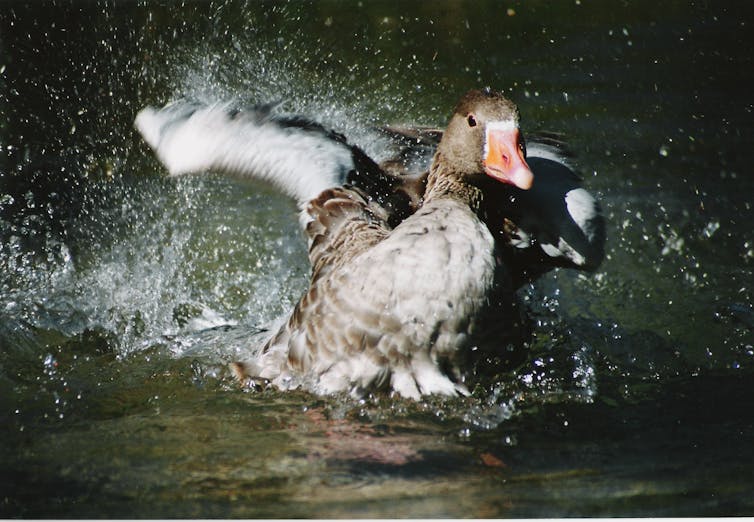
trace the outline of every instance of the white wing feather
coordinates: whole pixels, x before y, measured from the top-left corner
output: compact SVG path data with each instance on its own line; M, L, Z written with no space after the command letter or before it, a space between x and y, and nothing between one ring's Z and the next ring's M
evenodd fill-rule
M354 167L351 148L342 140L333 139L333 134L314 124L306 125L304 120L285 119L271 114L268 107L235 112L227 103L203 106L181 101L158 110L148 106L139 113L134 121L136 127L172 176L216 170L242 178L263 180L271 183L286 194L295 199L301 209L324 189L343 184L347 175Z

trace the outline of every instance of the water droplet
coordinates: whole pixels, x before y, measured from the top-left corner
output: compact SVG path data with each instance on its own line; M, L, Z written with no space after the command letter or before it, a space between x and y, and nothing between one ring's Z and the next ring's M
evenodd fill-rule
M711 238L714 233L720 228L720 224L719 221L710 221L705 227L703 231L703 235L708 238Z

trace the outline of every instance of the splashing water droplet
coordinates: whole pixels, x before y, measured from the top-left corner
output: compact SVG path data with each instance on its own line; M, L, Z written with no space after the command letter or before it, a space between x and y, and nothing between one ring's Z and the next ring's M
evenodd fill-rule
M703 235L707 238L711 238L720 227L720 221L710 221L705 227L703 231Z

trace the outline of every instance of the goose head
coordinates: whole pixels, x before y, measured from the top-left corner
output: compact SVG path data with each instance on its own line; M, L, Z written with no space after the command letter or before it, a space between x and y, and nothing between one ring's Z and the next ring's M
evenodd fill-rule
M516 186L520 189L526 190L531 187L534 179L532 172L526 161L524 141L519 126L519 114L516 105L500 93L489 89L470 91L463 96L458 104L438 146L434 164L444 164L466 183L477 185L486 176L500 182Z

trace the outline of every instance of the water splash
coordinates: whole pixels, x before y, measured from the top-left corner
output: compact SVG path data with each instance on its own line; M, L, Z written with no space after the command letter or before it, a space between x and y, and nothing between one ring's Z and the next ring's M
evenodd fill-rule
M49 234L39 251L24 251L21 239L14 235L4 244L0 261L10 276L4 283L5 313L38 329L55 330L66 336L76 336L87 330L101 329L114 334L119 341L116 350L121 356L150 347L165 338L206 328L236 324L240 321L263 323L278 315L302 284L305 272L294 262L283 262L284 257L299 258L299 265L304 264L302 248L295 245L299 237L285 237L296 227L295 223L273 232L260 223L246 223L234 232L219 233L223 204L207 208L203 203L207 199L216 199L225 185L192 178L173 185L157 184L157 190L145 192L125 190L115 218L130 224L115 237L91 245L92 249L75 257L65 243ZM251 196L247 204L257 205L264 199L260 196ZM103 212L96 220L113 219L112 213ZM278 204L286 214L289 210L281 198Z
M306 6L287 4L229 21L226 6L220 3L214 18L196 17L206 30L184 39L189 31L178 27L171 38L147 24L139 42L139 59L120 54L116 45L103 49L119 71L108 76L96 124L66 123L63 132L92 143L83 153L78 142L68 152L87 156L75 168L66 167L60 182L75 178L71 191L85 192L85 205L62 233L51 233L44 225L53 209L33 193L0 194L0 207L24 205L24 220L15 228L4 221L0 256L2 312L10 321L73 338L89 331L102 331L112 349L122 358L164 345L176 359L206 353L225 356L241 353L258 332L255 328L285 314L301 293L308 270L292 207L258 187L244 188L214 179L193 178L175 183L159 179L161 170L144 146L126 143L133 115L142 106L185 96L208 102L233 98L244 104L282 100L286 110L308 114L341 132L379 160L386 149L371 127L376 123L412 121L441 124L448 109L431 96L456 96L439 80L428 90L427 69L418 66L423 56L401 57L373 38L352 55L320 36L312 39L298 23L292 31L289 22L308 16ZM677 303L680 291L699 291L716 285L704 282L708 269L696 257L700 239L713 251L730 229L729 220L707 214L698 218L668 190L658 195L653 184L646 195L635 187L635 173L600 159L610 221L617 224L605 271L592 279L563 277L544 280L541 293L524 297L534 316L537 330L530 359L473 409L466 418L474 426L493 427L514 418L524 405L553 401L591 401L597 396L600 373L658 378L683 370L688 345L673 339L689 318L677 315L673 325L663 317L668 301ZM749 330L723 339L736 349L736 364L751 365ZM386 79L399 76L422 96L415 99L390 87ZM741 237L736 260L751 264L752 238ZM118 84L136 77L138 96L118 90ZM376 31L399 31L403 18L386 22ZM675 147L659 152L664 163L683 154ZM75 101L74 113L92 118L96 112ZM750 285L740 284L740 300L750 304ZM694 318L702 317L707 299L695 305ZM732 274L745 282L751 271L745 267ZM573 317L577 312L599 316L601 321ZM366 65L357 58L365 53L378 58ZM723 351L716 347L708 365L713 366ZM47 346L36 346L39 357L46 358ZM587 343L571 334L582 330ZM162 15L184 16L168 8ZM598 295L599 306L587 302ZM658 178L672 177L653 170ZM727 299L723 291L714 300Z

